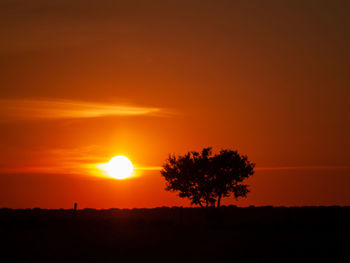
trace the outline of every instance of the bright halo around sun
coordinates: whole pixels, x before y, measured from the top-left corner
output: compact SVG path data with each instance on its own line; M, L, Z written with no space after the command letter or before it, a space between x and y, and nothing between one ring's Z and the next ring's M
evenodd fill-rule
M126 157L121 155L113 157L113 158L107 163L103 165L103 170L105 170L110 177L117 179L125 179L129 177L133 176L133 172L134 168L132 162Z

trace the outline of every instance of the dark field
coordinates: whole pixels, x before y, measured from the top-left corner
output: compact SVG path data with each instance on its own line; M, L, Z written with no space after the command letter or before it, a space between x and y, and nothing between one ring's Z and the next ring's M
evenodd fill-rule
M248 208L222 207L221 218L211 212L207 216L198 208L166 208L121 210L117 209L103 210L78 210L75 215L73 210L46 210L36 209L18 210L0 209L1 262L248 262L258 262L272 260L280 262L308 260L313 263L323 259L330 262L350 262L350 207L306 207L294 208L252 207Z

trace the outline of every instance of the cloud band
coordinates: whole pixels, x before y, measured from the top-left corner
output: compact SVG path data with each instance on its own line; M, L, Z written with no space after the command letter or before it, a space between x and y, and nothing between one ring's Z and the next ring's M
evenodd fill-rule
M22 99L18 100L15 99L11 100L0 100L0 115L3 120L19 120L54 119L87 118L94 118L112 116L134 116L155 115L159 114L161 110L158 108L150 107L132 106L112 104L87 102L67 100L40 100Z

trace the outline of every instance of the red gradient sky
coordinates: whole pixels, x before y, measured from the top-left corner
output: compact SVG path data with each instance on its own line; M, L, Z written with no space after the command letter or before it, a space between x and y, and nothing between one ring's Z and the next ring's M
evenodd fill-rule
M217 150L224 148L236 149L257 164L255 174L249 181L251 192L246 199L237 201L229 198L223 203L241 205L350 205L350 109L349 104L350 94L349 53L350 35L349 1L280 1L276 0L258 1L161 1L59 0L46 1L2 0L0 6L0 207L25 208L29 207L68 208L76 201L80 207L106 208L115 207L125 208L185 205L190 203L164 190L166 184L156 168L162 165L169 153L179 154L209 146ZM126 180L117 180L99 177L92 164L106 161L118 154L127 155L138 169L136 177Z

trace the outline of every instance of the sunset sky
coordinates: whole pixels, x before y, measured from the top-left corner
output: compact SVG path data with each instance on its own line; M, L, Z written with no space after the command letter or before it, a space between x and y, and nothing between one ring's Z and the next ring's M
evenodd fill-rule
M215 151L226 148L236 149L256 164L256 173L248 182L251 192L246 199L238 200L229 197L222 203L242 206L257 205L350 205L350 76L349 72L350 50L350 0L325 0L268 0L264 1L204 0L98 0L1 0L0 8L0 207L23 208L71 208L76 201L80 208L122 208L190 205L190 203L165 190L165 182L159 171L169 153L181 154L213 145ZM96 164L108 162L114 155L126 155L136 167L134 177L123 181L102 176Z

